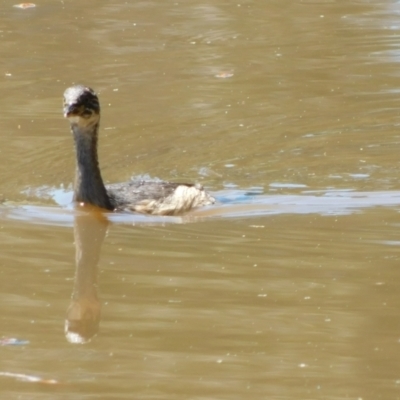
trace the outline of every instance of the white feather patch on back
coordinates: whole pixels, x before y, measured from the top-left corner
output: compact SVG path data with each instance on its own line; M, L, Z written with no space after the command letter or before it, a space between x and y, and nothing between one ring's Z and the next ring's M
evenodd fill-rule
M193 186L179 185L172 194L163 199L155 200L154 199L144 200L134 206L134 211L145 213L163 215L173 215L182 213L188 211L193 208L213 204L216 200L206 192L203 189L200 185Z

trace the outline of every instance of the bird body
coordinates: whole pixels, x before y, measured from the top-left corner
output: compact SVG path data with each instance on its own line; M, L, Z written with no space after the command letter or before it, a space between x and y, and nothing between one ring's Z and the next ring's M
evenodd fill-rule
M76 154L76 171L73 200L113 211L132 211L156 215L175 215L183 213L197 207L213 204L216 200L198 184L191 184L156 181L133 180L125 183L112 184L105 186L100 171L97 151L100 116L100 106L98 98L93 90L80 84L67 89L64 93L64 115L69 121L74 139Z

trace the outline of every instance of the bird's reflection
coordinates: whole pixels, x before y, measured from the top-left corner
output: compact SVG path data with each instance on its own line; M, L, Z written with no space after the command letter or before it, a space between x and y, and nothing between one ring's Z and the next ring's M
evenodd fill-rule
M67 310L67 314L65 324L65 334L68 341L72 343L86 343L98 332L100 320L101 308L101 304L98 298L97 287L97 266L103 241L108 227L108 220L99 210L94 208L85 206L86 207L78 207L77 212L74 218L74 232L76 255L76 267L73 291L70 304Z

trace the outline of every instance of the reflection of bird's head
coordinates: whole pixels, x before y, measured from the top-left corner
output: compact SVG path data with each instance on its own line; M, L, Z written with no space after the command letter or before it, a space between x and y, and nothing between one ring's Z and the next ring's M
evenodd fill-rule
M98 121L100 114L100 107L98 98L95 92L91 88L80 85L76 85L65 90L64 95L64 117L68 118L70 122L80 125L88 125Z
M65 334L67 341L73 344L81 344L89 342L98 332L99 328L99 324L100 320L98 319L96 320L68 321L67 319L65 322Z

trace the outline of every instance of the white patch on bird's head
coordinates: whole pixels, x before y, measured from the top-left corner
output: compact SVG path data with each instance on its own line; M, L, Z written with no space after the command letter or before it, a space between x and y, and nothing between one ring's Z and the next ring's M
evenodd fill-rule
M100 115L96 113L92 113L91 115L87 115L83 116L75 114L66 115L65 117L69 120L70 124L73 125L78 126L82 128L88 128L98 123L100 118Z
M74 116L69 116L69 118L66 114L65 117L71 122L69 123L80 124L80 119L81 121L82 117L76 115Z

